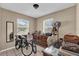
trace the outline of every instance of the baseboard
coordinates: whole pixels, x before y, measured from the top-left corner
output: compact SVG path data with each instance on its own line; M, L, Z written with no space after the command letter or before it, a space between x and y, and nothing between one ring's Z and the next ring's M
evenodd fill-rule
M0 51L0 53L5 51L10 50L16 47L11 47Z

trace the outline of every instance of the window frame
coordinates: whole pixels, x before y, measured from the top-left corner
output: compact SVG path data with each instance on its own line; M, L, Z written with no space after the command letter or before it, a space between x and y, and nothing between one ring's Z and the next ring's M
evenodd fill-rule
M46 27L45 23L45 22L52 21L52 24L53 22L53 18L49 18L51 19L47 19L43 20L43 33L47 33L45 31ZM53 26L53 24L52 25L49 27L46 28L52 28L51 26Z

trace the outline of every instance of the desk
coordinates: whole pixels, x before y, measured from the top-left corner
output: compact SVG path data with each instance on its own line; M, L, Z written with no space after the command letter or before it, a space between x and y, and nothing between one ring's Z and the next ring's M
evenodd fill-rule
M34 35L34 40L35 38L38 43L38 45L39 45L45 48L49 45L47 45L47 40L48 36L42 35Z

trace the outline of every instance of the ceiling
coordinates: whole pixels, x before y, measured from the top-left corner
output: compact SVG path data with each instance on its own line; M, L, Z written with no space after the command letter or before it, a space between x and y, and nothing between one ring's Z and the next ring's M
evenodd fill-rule
M38 9L34 9L33 6L34 3L0 3L0 7L10 10L16 12L26 15L36 18L46 15L51 13L56 12L63 9L71 7L75 5L74 3L37 3L39 4L39 8Z

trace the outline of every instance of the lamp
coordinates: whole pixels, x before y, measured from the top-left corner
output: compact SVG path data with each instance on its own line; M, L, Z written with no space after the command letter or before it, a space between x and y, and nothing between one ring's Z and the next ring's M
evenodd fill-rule
M33 6L36 10L39 6L38 4L34 4Z

